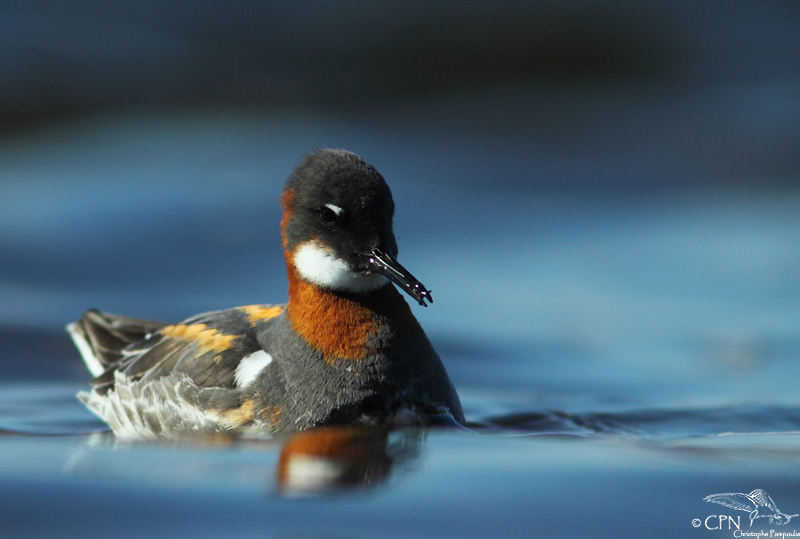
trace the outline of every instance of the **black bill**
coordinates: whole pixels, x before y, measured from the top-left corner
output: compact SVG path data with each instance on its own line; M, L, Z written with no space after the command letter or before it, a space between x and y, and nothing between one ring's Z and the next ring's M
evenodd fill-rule
M420 305L427 307L426 300L432 304L433 300L430 291L428 290L390 254L377 248L365 257L372 270L382 274L419 302Z

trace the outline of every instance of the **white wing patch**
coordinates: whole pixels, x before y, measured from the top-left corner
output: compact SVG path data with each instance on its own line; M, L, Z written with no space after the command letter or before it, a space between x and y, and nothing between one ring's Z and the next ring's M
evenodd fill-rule
M367 292L379 289L388 283L388 279L384 276L376 273L364 274L353 271L345 261L335 256L313 241L309 241L300 245L294 254L294 263L300 275L306 280L320 286L357 293Z
M235 382L238 387L245 387L254 382L261 371L272 362L273 358L263 350L259 350L243 358L237 367L235 373Z
M77 331L75 323L70 323L66 328L75 345L79 351L87 368L94 377L101 375L105 370L104 366L95 355L91 347L82 334Z

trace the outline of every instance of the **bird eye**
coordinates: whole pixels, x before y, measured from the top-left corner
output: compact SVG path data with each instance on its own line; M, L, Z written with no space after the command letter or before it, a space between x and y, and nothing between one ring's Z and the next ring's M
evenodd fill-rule
M319 211L319 217L320 221L323 225L330 226L336 224L338 220L338 216L336 212L332 209L324 205Z

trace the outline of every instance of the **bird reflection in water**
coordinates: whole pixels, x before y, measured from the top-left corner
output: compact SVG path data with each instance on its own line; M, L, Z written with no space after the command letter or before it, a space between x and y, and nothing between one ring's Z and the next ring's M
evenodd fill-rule
M73 453L65 464L65 472L70 476L111 479L115 483L122 479L131 483L169 486L195 484L204 486L225 484L239 488L266 488L268 495L295 497L323 495L357 491L361 488L370 489L385 483L398 468L407 470L418 459L427 430L416 428L389 429L384 427L328 426L303 431L282 437L265 438L217 434L212 436L202 433L157 442L130 442L121 440L107 432L98 432L88 437L86 443ZM275 453L280 444L281 451L276 465Z
M313 429L296 433L286 440L281 451L277 473L277 490L280 495L293 497L334 493L344 489L350 490L360 487L372 487L384 483L391 475L393 468L413 461L419 454L424 431L416 429L407 429L392 431L387 429L349 426L337 426Z

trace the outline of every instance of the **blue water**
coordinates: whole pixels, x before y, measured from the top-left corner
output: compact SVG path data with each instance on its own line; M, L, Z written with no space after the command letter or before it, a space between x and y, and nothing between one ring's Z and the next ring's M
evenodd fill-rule
M380 122L252 113L223 112L203 115L159 114L100 118L4 141L0 151L0 479L1 537L208 537L226 535L237 537L712 537L733 535L718 515L740 516L743 529L750 532L748 514L702 501L709 494L765 489L783 513L800 512L800 361L800 194L792 189L646 188L551 189L542 177L638 174L698 178L704 171L678 159L651 162L608 141L542 160L534 140L459 138L458 132L415 133L409 122L393 130ZM188 440L165 444L119 444L73 396L88 384L81 362L61 328L87 308L168 321L206 310L285 299L286 284L277 231L280 186L299 156L315 145L338 145L360 153L387 176L397 203L396 227L401 262L433 290L436 303L427 309L412 307L443 358L465 406L469 429L440 428L378 434L364 445L368 470L346 482L297 491L282 484L281 459L292 455L293 440ZM773 527L762 518L751 528L787 532L800 529L800 520ZM656 148L655 140L639 140L640 147Z

